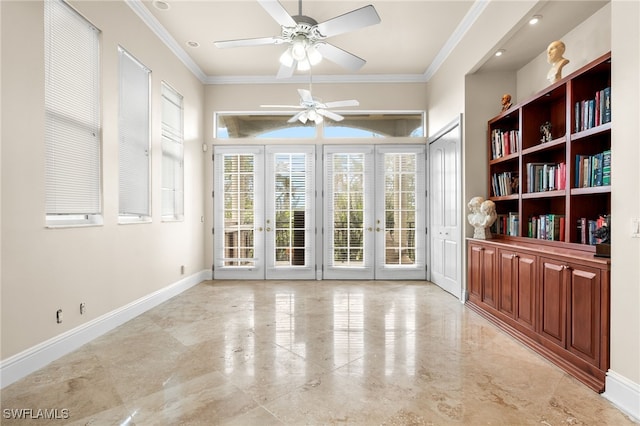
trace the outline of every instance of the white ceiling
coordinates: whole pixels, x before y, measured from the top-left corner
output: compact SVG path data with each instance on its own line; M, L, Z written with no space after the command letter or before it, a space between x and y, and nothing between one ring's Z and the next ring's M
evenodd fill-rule
M313 75L329 77L336 81L352 81L356 79L384 78L389 81L414 79L418 81L427 79L486 4L486 0L365 0L361 1L325 0L302 0L302 14L321 22L372 3L381 18L381 23L327 39L329 42L366 60L365 66L354 74L327 60L313 68ZM129 4L193 71L205 82L245 81L274 82L279 65L278 58L287 46L273 45L219 49L213 45L213 41L275 36L280 34L280 27L255 0L163 0L170 7L163 11L154 6L155 0L128 0ZM540 2L533 8L532 13L543 15L542 21L534 27L529 26L524 16L521 25L510 32L497 48L505 48L506 54L499 58L490 57L481 70L516 70L545 50L549 42L561 37L605 5L609 1L581 0L550 0ZM299 0L280 0L281 4L292 15L298 15ZM190 48L186 42L196 42L200 47Z

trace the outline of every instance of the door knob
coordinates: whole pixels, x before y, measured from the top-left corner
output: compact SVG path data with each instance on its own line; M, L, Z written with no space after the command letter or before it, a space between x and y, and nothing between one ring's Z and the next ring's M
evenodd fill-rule
M373 228L372 227L368 227L367 230L370 232L372 232Z
M266 227L266 231L269 232L271 231L271 227Z
M260 226L257 230L260 232L264 231L263 230L262 226L261 228Z

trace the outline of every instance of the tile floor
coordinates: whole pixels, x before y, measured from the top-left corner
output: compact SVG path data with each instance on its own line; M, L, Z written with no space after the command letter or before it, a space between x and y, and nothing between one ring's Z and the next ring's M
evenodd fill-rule
M634 423L609 402L511 338L433 284L423 282L371 281L206 281L2 390L2 424L141 425L444 425L622 425ZM7 419L5 408L58 409L57 416L69 418L54 421Z

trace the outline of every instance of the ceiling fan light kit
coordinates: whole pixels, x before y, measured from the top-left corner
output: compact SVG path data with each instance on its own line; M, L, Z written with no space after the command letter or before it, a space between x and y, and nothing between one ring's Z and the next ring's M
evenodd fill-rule
M288 47L279 57L280 67L276 78L289 78L295 70L308 71L324 58L353 71L359 70L367 61L326 42L326 38L380 23L381 20L372 4L319 23L314 19L302 14L302 0L299 0L299 15L291 16L277 0L256 0L281 27L281 36L235 40L219 41L214 44L219 48L224 48L289 43ZM345 117L328 110L330 108L360 105L357 100L347 100L324 103L313 97L310 90L298 89L300 100L300 106L276 105L261 105L265 107L303 109L289 119L288 123L299 121L305 124L309 121L319 124L323 122L325 117L335 121L341 121Z
M292 76L294 69L305 72L325 58L352 71L358 71L367 61L324 41L329 37L341 34L382 22L373 5L368 5L320 23L314 19L302 14L302 1L299 0L299 15L291 16L277 0L256 0L281 27L281 36L234 40L218 41L214 44L219 48L225 48L286 43L290 45L279 59L281 65L277 78L286 78Z

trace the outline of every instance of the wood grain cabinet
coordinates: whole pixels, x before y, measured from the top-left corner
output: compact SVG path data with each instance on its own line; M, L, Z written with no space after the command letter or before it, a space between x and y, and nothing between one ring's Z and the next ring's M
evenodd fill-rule
M468 306L599 393L604 390L605 374L609 367L609 288L610 266L608 259L596 258L592 254L563 248L497 238L492 240L468 240Z

